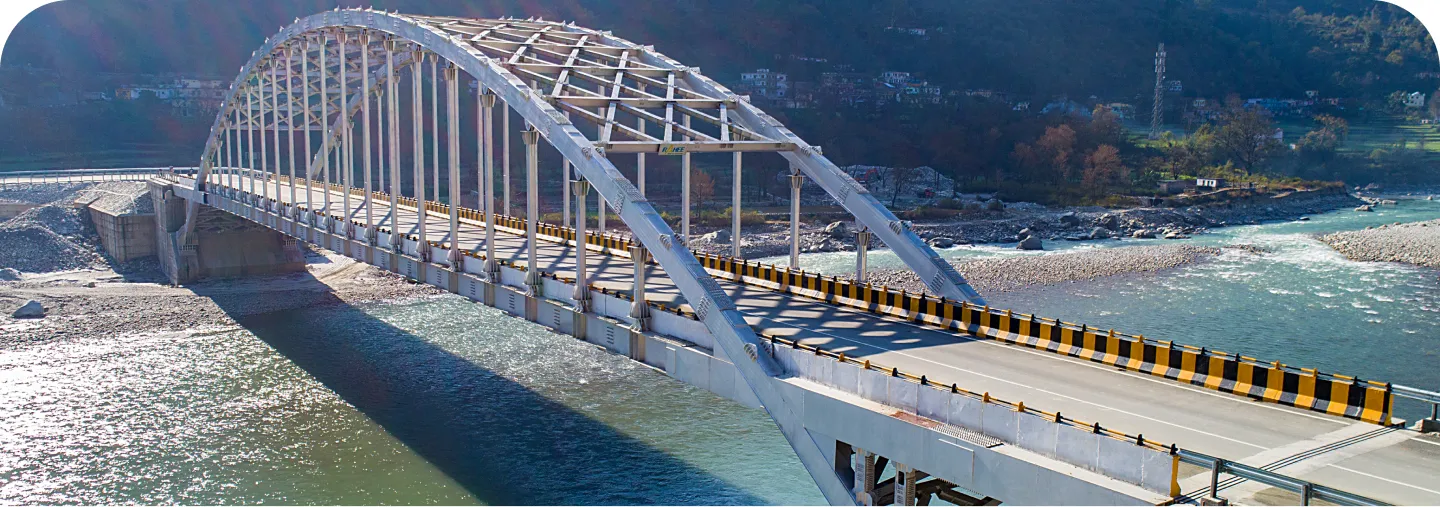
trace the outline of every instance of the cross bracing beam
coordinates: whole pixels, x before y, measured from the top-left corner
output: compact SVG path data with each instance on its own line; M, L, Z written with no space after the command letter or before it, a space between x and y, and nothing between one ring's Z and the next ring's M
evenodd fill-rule
M366 10L335 10L301 19L270 39L241 70L221 111L238 113L234 107L267 92L266 84L256 77L287 45L319 33L341 32L347 42L361 31L410 47L411 64L419 54L434 54L474 78L548 142L625 222L635 238L670 277L723 352L777 424L830 503L849 504L855 500L817 442L776 387L776 379L785 374L724 292L639 190L607 159L607 152L652 152L679 147L685 152L779 152L838 199L866 227L875 231L939 294L978 302L978 295L909 230L855 182L789 130L715 82L645 46L574 25L528 20L474 20L405 15ZM352 57L373 50L374 45L355 44L355 51L302 51L302 67L317 63L311 76L322 75L332 82L314 85L302 72L305 99L322 94L321 111L333 110L318 120L329 129L316 160L320 161L368 94L385 82L392 112L397 98L387 68L403 69L412 65L364 69L353 67ZM191 232L222 132L230 121L223 113L212 127L196 181L196 198L187 210L187 225L176 235L182 242ZM371 90L355 84L355 94L342 97L327 90L351 89L351 81L371 73ZM614 118L617 111L636 117L640 123L632 127ZM594 127L598 138L590 138L578 128L584 124ZM347 81L340 86L332 69L344 69ZM392 149L396 116L388 115ZM661 137L650 134L645 123L653 123ZM247 117L260 112L247 106Z

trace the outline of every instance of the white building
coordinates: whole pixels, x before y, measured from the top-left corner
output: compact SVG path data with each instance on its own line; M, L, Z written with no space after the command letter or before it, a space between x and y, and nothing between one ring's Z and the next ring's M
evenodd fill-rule
M1426 94L1419 92L1412 92L1406 96L1404 104L1408 108L1421 108L1425 107L1426 101Z
M789 97L789 89L788 74L771 72L771 70L762 68L755 71L741 74L741 88L753 95L769 99L783 99Z
M898 71L886 71L881 73L880 77L883 82L895 85L904 85L911 81L911 73Z

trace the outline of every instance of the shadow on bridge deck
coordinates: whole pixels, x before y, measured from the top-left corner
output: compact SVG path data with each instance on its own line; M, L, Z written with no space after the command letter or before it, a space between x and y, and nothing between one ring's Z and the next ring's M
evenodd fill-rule
M306 272L305 279L323 292L319 306L254 315L238 314L239 299L232 294L215 294L212 299L249 331L289 359L486 504L763 504L772 502L693 465L508 377L514 371L497 371L478 364L499 358L467 358L436 343L457 340L501 341L487 351L544 348L533 344L514 345L514 340L547 341L545 328L451 296L419 303L419 311L435 313L417 333L397 326L369 310L343 302ZM711 432L700 414L660 414L675 422L676 432ZM651 406L621 406L628 416L646 417ZM624 388L620 385L578 385L574 388L595 391ZM516 330L514 335L495 336L496 328ZM646 382L671 382L661 374L642 372L657 377ZM646 399L649 393L635 392L628 399ZM720 441L729 441L724 435L711 435Z

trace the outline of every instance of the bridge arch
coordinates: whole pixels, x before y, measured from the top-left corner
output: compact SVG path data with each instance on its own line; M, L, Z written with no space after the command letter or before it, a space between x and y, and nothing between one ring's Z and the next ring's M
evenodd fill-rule
M240 70L211 129L201 160L195 191L203 196L211 171L223 157L221 143L243 107L250 116L252 92L265 101L265 81L279 59L286 58L287 72L292 70L289 52L295 44L325 38L331 30L358 30L376 34L409 52L408 63L431 54L466 73L532 126L609 203L687 299L728 358L741 358L734 364L790 442L831 503L854 502L816 442L805 431L771 382L784 371L764 351L764 346L725 293L635 185L608 158L609 153L643 153L677 149L689 152L775 152L829 193L915 271L932 291L952 299L984 303L963 278L857 182L775 119L706 76L653 50L603 32L558 22L508 19L473 19L407 15L370 10L334 10L299 19L265 41ZM341 126L349 123L360 101L340 94L334 125L323 126L322 149L304 166L311 177L336 145ZM375 74L371 87L355 93L362 98L377 91L382 70L392 79L396 66L376 71L362 66L359 72ZM199 201L190 201L185 227L178 234L181 244L193 228ZM615 121L616 112L640 119L638 130ZM644 121L664 128L664 136L648 134ZM311 113L308 96L313 93L305 75L306 113ZM272 76L271 100L279 91ZM285 105L293 120L294 103ZM371 40L360 51L370 52Z

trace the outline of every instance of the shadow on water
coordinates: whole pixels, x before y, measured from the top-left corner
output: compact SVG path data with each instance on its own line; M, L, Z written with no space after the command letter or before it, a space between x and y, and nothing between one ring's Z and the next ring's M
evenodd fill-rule
M291 360L486 504L763 504L765 500L721 479L516 382L323 292L324 305L257 315L243 315L236 297L216 294L213 299L249 331ZM321 281L308 278L320 289ZM483 319L503 317L484 314ZM536 326L534 332L548 332Z

